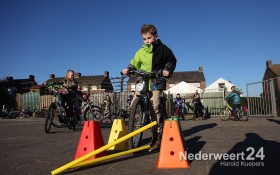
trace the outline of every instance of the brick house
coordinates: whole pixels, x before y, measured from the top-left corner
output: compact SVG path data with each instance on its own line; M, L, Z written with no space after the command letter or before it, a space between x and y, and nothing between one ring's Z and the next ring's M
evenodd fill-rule
M5 105L9 108L16 108L17 105L16 100L16 94L23 94L29 92L30 92L30 87L37 85L36 81L35 80L35 76L33 75L29 75L29 78L25 79L14 79L13 77L9 76L4 80L0 80L0 107L2 108L3 105Z
M105 70L103 75L87 76L81 76L81 73L75 73L74 78L78 81L80 86L81 86L81 91L84 93L88 93L93 94L91 93L109 92L113 92L113 87L109 76L109 72ZM55 77L55 75L54 74L50 74L50 76L48 80L46 82L58 81L62 81L65 77ZM33 90L39 89L42 87L38 86L38 88L34 87Z
M198 70L199 71L191 71L177 72L173 72L173 73L172 77L168 79L166 86L166 89L168 89L179 83L183 81L202 89L205 89L206 87L206 82L202 66L200 66ZM136 77L130 77L127 83L127 91L130 91L135 89L135 83Z
M280 64L272 64L272 60L268 60L267 62L266 60L266 69L263 78L263 80L266 80L273 79L274 88L275 92L276 105L277 111L277 116L280 116Z

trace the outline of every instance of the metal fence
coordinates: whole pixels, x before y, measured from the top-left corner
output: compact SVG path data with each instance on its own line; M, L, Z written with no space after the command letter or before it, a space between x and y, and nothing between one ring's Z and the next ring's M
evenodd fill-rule
M206 108L208 108L208 112L211 113L211 116L217 116L219 115L219 111L224 107L224 101L225 97L228 93L229 92L224 92L226 91L222 88L218 89L207 89L201 92L203 93L200 94L202 105Z
M101 93L91 94L89 98L91 102L93 102L94 105L101 106L103 103L105 99L106 95L109 95L113 104L113 112L117 112L120 109L126 109L127 104L128 106L127 99L130 94L129 92L107 92L105 93Z
M276 106L275 89L274 82L277 78L273 79L258 82L252 83L246 85L247 93L247 97L249 112L249 116L260 117L272 117L272 116L276 117L277 115Z
M52 102L53 96L54 95L43 95L41 96L39 92L28 92L30 93L18 94L16 95L17 109L29 109L31 110L47 108L50 104Z
M277 116L277 111L276 100L280 98L277 96L278 90L275 94L275 85L279 86L279 76L278 78L269 80L252 83L246 85L247 97L242 97L242 105L248 106L249 110L249 116L262 117L266 117ZM227 92L223 89L206 89L200 93L201 101L204 107L208 108L208 110L211 114L211 116L218 116L220 111L224 106L224 98L231 92ZM36 92L31 92L21 95L17 94L16 98L17 100L18 108L22 108L41 109L49 106L52 101L53 97L52 95L46 95L40 96L40 94ZM127 105L128 105L127 100L128 96L130 95L129 92L107 92L105 93L98 93L90 95L89 99L94 105L101 106L106 96L109 95L113 103L113 112L117 112L121 109L126 109ZM167 101L166 108L169 115L174 115L174 104L175 98L173 98L171 94L165 94ZM185 103L191 101L193 94L189 93L180 95L185 99ZM193 111L189 111L186 107L186 113L190 113Z

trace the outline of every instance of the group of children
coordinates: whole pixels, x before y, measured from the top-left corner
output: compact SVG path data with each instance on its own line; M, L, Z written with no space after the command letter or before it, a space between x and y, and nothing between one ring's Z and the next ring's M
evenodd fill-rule
M151 121L157 121L157 125L152 128L152 139L149 151L159 149L161 141L162 124L158 124L163 121L160 118L159 103L160 105L160 97L163 92L166 88L166 78L170 78L176 67L176 63L177 61L171 49L161 42L158 35L157 30L155 26L151 24L143 24L140 30L141 37L143 41L142 47L136 52L134 57L129 63L127 67L122 70L122 75L127 75L130 70L139 70L149 72L161 72L162 77L155 77L147 79L146 82L149 86L148 85L148 90L152 92L151 99L152 107L150 111L151 117ZM77 91L79 87L77 83L74 78L74 71L70 70L66 73L66 78L64 81L64 86L68 88L74 89ZM103 104L108 111L111 104L110 97L107 96ZM200 98L198 92L194 99L198 102L197 105L200 105ZM237 99L233 94L232 97ZM178 105L181 105L180 101ZM131 98L130 102L133 100Z

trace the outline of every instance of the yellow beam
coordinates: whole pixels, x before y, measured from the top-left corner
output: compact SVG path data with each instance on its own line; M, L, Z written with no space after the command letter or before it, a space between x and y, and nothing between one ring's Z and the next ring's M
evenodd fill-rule
M85 161L87 159L104 151L115 145L116 145L138 134L156 125L158 123L155 121L151 123L132 132L120 138L113 142L109 143L106 145L98 149L83 156L58 168L52 171L51 174L54 175L58 174L81 162Z
M110 155L101 157L95 159L82 162L77 164L70 168L78 168L86 166L99 162L103 161L117 157L121 156L135 152L147 149L151 148L150 147L150 145L145 145L147 146L144 146L137 148L125 151L124 151Z

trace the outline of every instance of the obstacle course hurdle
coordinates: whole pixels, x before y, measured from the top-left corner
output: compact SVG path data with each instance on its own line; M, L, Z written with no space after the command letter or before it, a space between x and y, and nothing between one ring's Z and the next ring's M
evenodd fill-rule
M82 162L77 164L70 168L78 168L86 166L99 162L103 161L117 157L128 154L140 151L147 149L151 148L150 147L150 145L145 145L147 146L138 147L140 148L135 148L130 150L124 151L110 155L105 156L101 157L95 159Z
M54 175L58 174L78 164L79 163L84 161L89 158L106 150L113 146L118 144L140 133L156 125L158 123L155 121L130 133L120 138L115 141L108 144L96 150L81 157L58 168L52 171L51 174Z

